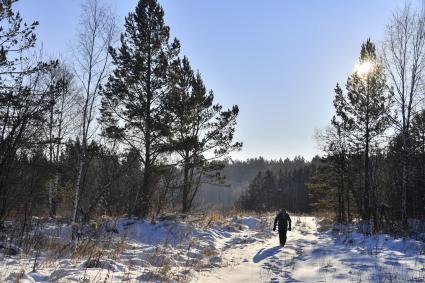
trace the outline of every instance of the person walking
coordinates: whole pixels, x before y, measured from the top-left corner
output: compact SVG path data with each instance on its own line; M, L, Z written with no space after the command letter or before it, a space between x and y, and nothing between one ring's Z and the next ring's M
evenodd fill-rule
M280 244L282 247L285 246L286 241L287 237L287 231L291 231L291 219L289 215L284 208L282 208L275 218L274 223L273 231L276 231L276 226L278 227L279 239Z

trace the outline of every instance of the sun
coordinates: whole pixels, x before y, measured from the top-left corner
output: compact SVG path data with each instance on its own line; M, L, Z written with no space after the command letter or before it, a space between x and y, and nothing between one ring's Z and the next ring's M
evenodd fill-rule
M356 65L355 67L355 71L358 75L362 77L366 77L373 69L374 68L374 64L372 61L368 60Z

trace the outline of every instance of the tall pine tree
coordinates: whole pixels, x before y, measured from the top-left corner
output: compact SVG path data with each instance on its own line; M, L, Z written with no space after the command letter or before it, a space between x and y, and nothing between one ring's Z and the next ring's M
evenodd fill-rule
M169 27L164 24L164 12L157 0L140 0L134 12L129 13L125 20L125 30L121 36L121 46L117 49L110 50L115 68L103 92L102 109L101 107L102 116L101 121L104 125L106 134L120 139L129 147L138 153L143 166L143 182L137 195L133 211L135 215L146 216L150 211L150 200L154 185L154 171L166 146L165 138L168 134L168 123L164 110L164 98L167 88L167 73L169 62L179 53L179 43L175 39L171 45Z
M377 198L375 186L372 186L371 179L372 166L370 157L378 138L385 132L389 125L390 116L389 116L392 99L387 89L384 69L377 57L374 45L369 38L362 46L360 54L359 63L354 72L348 79L346 85L347 93L339 98L344 101L335 105L337 114L344 124L351 125L349 141L354 152L356 148L360 147L363 154L363 175L364 181L363 186L359 193L362 197L361 215L364 220L368 220L373 217L375 228L377 224Z

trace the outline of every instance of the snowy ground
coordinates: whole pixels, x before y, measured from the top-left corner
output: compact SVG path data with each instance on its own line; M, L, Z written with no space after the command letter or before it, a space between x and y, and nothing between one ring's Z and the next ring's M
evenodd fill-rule
M295 282L425 282L425 258L423 254L424 244L413 240L394 239L385 234L374 237L366 237L358 233L335 231L318 232L317 220L312 217L293 217L294 227L292 231L288 233L288 240L286 245L283 249L277 245L278 239L276 235L264 241L256 241L250 244L243 244L229 251L222 256L232 263L229 266L201 273L193 282Z
M87 241L88 254L80 245L78 252L51 255L47 252L39 253L35 273L31 272L37 252L12 256L0 255L0 282L39 282L197 282L343 282L425 282L425 265L424 244L410 239L394 239L387 235L369 237L353 232L339 230L321 231L315 217L301 217L293 216L293 231L289 232L287 244L284 248L279 248L277 234L271 232L272 216L259 219L252 217L236 217L225 219L204 219L190 218L184 221L178 220L160 220L155 224L145 221L130 219L120 219L115 222L108 222L102 228L103 235L94 244ZM63 242L69 242L69 228L65 225L61 227L51 226L45 227L44 233L49 232L51 237Z

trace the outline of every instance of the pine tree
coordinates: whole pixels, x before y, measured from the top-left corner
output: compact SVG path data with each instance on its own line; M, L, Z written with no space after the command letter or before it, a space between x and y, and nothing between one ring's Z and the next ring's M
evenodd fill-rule
M269 211L273 209L274 208L282 208L282 205L280 203L276 202L277 190L276 180L274 175L272 171L271 170L267 170L264 174L261 190L260 195L261 193L261 200L260 198L262 211Z
M249 210L258 211L256 212L262 211L263 207L262 206L262 194L261 189L262 191L263 178L263 174L260 170L255 177L251 182L248 187L247 191L243 194L241 196L238 202L238 206L242 209L245 210Z
M321 160L321 161L318 167L315 171L313 175L307 184L311 205L314 211L327 212L331 209L335 212L336 218L338 222L340 220L340 216L337 192L338 190L338 186L336 173L330 161L325 158Z
M280 205L282 207L289 209L290 201L289 188L288 183L290 178L288 170L288 169L285 165L284 169L280 168L277 177L277 196L275 199Z
M332 205L335 209L336 217L336 222L346 222L350 217L350 199L349 172L349 162L347 138L348 130L344 127L344 123L334 116L331 122L331 126L327 128L317 136L323 148L325 155L313 177L309 185L310 192L314 197L315 209L323 210L323 201L332 199ZM336 96L343 93L337 84L336 91ZM336 103L337 99L334 102Z
M371 185L371 174L372 170L370 157L376 140L385 132L389 125L390 119L389 113L392 102L392 98L387 90L384 68L377 58L374 44L369 39L362 45L360 54L359 63L354 73L348 78L346 86L347 94L341 97L344 101L337 113L344 123L351 126L350 133L350 141L352 150L359 146L362 150L363 154L363 173L364 181L363 188L359 193L363 196L362 201L361 215L364 220L369 220L372 216L376 229L377 221L377 199L375 187Z
M350 217L349 213L350 209L350 193L348 185L348 158L349 150L347 141L348 135L353 125L351 124L352 120L346 118L344 111L346 105L342 89L340 87L338 83L335 89L334 105L336 112L336 114L331 121L331 125L332 129L328 132L328 147L327 145L328 158L337 176L337 198L338 202L337 211L337 222L346 222Z
M121 37L119 48L110 50L115 69L104 89L101 109L102 115L101 121L104 126L104 133L110 137L116 137L138 153L143 166L143 183L136 197L133 213L140 216L146 216L150 209L150 198L153 192L155 167L159 164L161 155L167 148L165 140L169 131L164 108L164 98L167 88L167 74L169 62L175 58L179 50L179 43L175 39L171 45L169 39L169 27L164 24L164 12L157 0L140 0L134 12L129 13L125 20L125 30Z
M221 104L214 104L214 96L212 90L208 94L198 71L195 75L188 60L185 56L182 60L176 59L171 66L169 80L170 90L167 100L167 110L171 120L171 150L176 152L180 157L183 173L182 196L182 212L187 213L190 209L201 184L205 182L210 183L223 181L218 171L223 168L229 153L240 149L242 144L238 142L233 143L236 121L239 110L237 106L223 112Z

